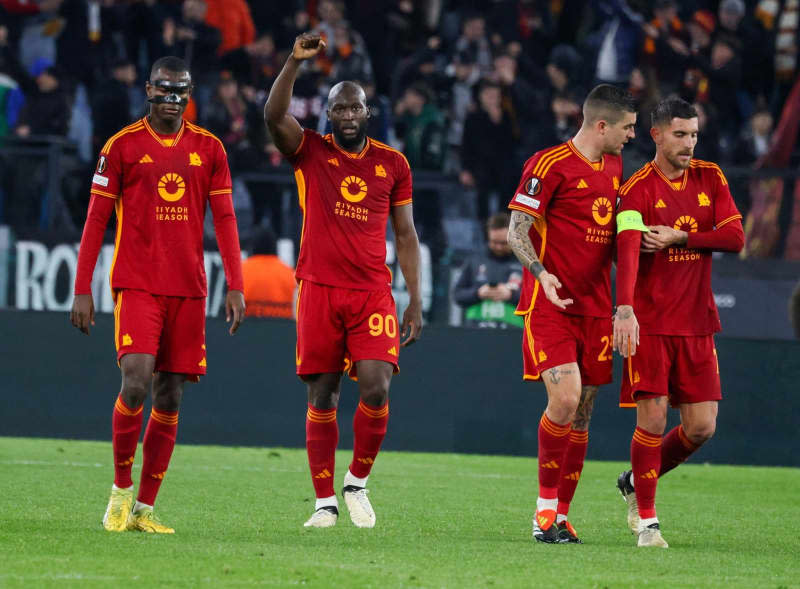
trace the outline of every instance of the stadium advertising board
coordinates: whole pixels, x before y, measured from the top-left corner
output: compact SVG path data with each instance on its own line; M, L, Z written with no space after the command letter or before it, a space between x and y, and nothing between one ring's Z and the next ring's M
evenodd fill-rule
M74 280L77 267L78 243L58 243L51 245L31 240L21 240L9 244L8 249L0 248L0 287L6 282L3 293L8 306L21 310L44 311L69 311L72 305ZM225 278L220 254L216 251L205 251L204 262L208 284L207 315L211 317L219 316L223 309L225 297ZM102 247L93 276L92 287L96 310L102 313L112 313L114 307L108 278L114 251L113 245L107 244ZM403 278L398 266L393 243L387 242L387 264L393 272L393 290L400 314L409 301ZM433 292L433 280L430 251L427 246L421 243L423 310L429 311ZM287 265L294 266L294 246L292 240L282 239L278 241L278 255Z

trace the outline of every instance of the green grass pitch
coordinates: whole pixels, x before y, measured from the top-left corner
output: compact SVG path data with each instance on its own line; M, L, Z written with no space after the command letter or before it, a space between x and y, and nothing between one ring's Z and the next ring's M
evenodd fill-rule
M799 469L684 465L664 478L659 487L658 511L670 549L638 549L625 526L625 506L614 485L623 463L587 462L570 516L585 545L537 545L530 536L536 479L534 458L386 452L379 457L370 480L371 498L377 514L377 527L369 531L352 526L343 503L339 523L333 529L309 530L301 526L313 508L313 494L303 450L177 446L155 510L177 533L173 536L105 532L100 525L112 479L110 443L0 438L0 587L248 587L562 587L800 587L800 473ZM344 450L337 455L337 490L351 454ZM133 480L139 477L140 449Z

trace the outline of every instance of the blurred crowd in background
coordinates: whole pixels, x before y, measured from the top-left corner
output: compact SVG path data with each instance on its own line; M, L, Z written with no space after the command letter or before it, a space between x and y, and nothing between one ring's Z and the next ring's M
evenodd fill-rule
M288 170L263 125L262 110L268 91L299 33L316 29L327 39L328 51L303 67L296 84L290 112L306 127L326 131L326 94L340 80L356 80L364 86L372 112L368 134L403 151L416 175L427 171L451 179L451 197L416 193L423 239L435 242L441 231L440 217L473 218L479 225L503 207L516 186L523 161L537 150L569 139L580 126L582 100L594 84L606 82L629 88L640 104L636 140L624 150L626 177L654 154L649 132L649 111L663 96L678 95L697 106L701 133L695 156L728 166L751 167L768 152L774 128L798 74L800 0L316 0L0 0L0 138L14 139L56 135L76 146L74 174L65 180L65 195L76 227L80 228L88 198L88 179L99 148L109 136L147 111L143 87L154 59L171 53L189 62L196 87L186 117L214 132L225 144L234 176ZM30 200L31 183L42 173L33 168L3 177L0 222L22 227L42 219ZM253 222L273 225L281 235L289 231L274 219L276 207L265 206ZM734 194L744 213L750 206L749 197Z

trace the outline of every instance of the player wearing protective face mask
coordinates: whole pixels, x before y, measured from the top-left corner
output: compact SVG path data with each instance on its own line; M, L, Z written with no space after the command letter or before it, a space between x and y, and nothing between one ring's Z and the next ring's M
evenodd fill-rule
M174 533L153 515L153 505L167 469L176 439L178 415L185 380L196 382L206 371L205 332L205 300L207 288L203 257L203 220L208 203L212 210L219 249L228 283L226 313L233 335L245 315L239 243L231 193L231 178L223 143L209 132L182 119L192 91L191 76L185 63L173 56L156 60L146 87L150 113L109 138L101 151L91 187L91 199L80 247L71 323L87 335L95 319L91 287L93 272L111 210L116 212L116 237L110 279L115 305L115 344L123 383L111 416L115 478L103 523L107 531L135 530L153 533ZM143 421L142 404L152 390L152 409L144 437L141 483L135 504L131 471Z

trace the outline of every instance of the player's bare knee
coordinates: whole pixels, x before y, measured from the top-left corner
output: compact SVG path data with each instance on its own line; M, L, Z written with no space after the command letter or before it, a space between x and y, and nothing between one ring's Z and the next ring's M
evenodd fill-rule
M661 435L665 431L667 422L667 410L668 404L666 397L660 396L659 397L640 399L637 400L637 426L654 435Z
M579 396L566 393L557 393L550 395L546 411L550 419L560 424L569 423L574 420L579 403Z
M331 390L327 388L308 386L308 402L316 409L324 410L337 408L340 394L337 389Z
M382 407L388 401L389 387L389 383L381 381L383 379L377 379L370 382L359 382L359 388L360 398L366 405L374 407Z
M151 390L152 382L152 377L148 375L133 373L128 373L123 375L123 379L120 394L124 403L130 408L137 408L142 405Z
M706 421L684 425L684 432L691 442L697 445L702 445L713 437L716 427L716 420L709 420L711 421Z
M154 388L153 401L153 406L160 411L178 411L182 400L182 388L163 388L159 391Z

